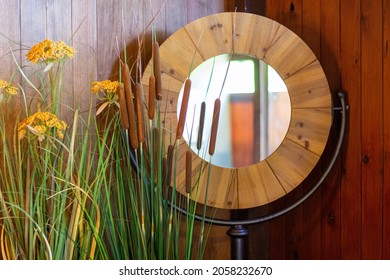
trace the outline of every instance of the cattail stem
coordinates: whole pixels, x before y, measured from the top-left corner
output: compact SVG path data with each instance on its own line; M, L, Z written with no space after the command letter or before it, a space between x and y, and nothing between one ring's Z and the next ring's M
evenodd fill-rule
M127 112L126 98L125 95L123 84L119 84L117 88L119 102L121 119L122 120L122 124L125 130L129 128L129 120Z
M191 193L192 183L192 154L190 150L189 149L186 153L186 176L185 183L186 191L189 195Z
M148 105L148 117L150 120L154 119L155 107L155 93L156 91L155 86L156 82L155 77L151 75L149 78L149 86Z
M162 184L163 194L165 195L167 192L167 179L168 175L167 158L165 157L163 157L162 162Z
M173 171L173 161L174 151L174 147L173 145L169 145L168 147L167 164L167 180L166 182L168 186L171 186L172 175Z
M138 140L136 124L136 118L134 110L133 97L133 93L132 95L130 76L129 69L127 64L123 64L122 80L124 84L125 96L127 108L127 112L129 120L129 130L130 142L131 146L133 149L137 149L139 145Z
M188 79L186 79L184 87L183 96L181 105L179 118L177 128L176 139L181 139L183 135L184 128L186 117L188 106L189 97L191 88L191 81L188 77Z
M155 79L155 93L157 101L162 99L162 81L161 77L160 60L159 46L158 42L154 41L152 45L153 66L153 70Z
M138 139L139 143L142 143L143 142L145 138L144 127L144 122L142 106L142 95L141 97L142 91L142 87L140 83L138 81L135 85L135 101L136 105L137 121L137 125Z
M201 104L200 117L199 122L199 126L197 142L197 149L200 150L202 146L203 136L204 125L205 117L206 104L204 100Z
M218 97L215 101L214 106L213 116L212 123L211 134L209 148L209 154L212 155L214 154L215 150L216 141L218 128L219 119L220 113L221 101Z
M159 129L156 127L154 127L152 131L153 135L153 158L155 169L154 171L157 176L158 174L158 169L160 158L160 146L159 135L160 137Z

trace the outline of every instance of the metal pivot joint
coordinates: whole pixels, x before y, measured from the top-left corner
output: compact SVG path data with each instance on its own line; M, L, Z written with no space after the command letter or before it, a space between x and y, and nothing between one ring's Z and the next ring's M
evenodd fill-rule
M246 253L246 248L245 244L247 235L248 236L249 232L248 228L242 225L234 225L230 227L230 228L227 232L231 239L231 259L236 260L243 260L247 258Z

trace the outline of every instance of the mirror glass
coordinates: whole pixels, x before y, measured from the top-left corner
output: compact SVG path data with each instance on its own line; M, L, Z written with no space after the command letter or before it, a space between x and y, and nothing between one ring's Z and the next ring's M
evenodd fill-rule
M229 54L222 54L204 62L191 72L190 78L192 83L183 137L194 152L203 159L215 165L227 168L238 168L253 165L266 158L276 150L284 139L290 124L291 112L291 104L287 89L283 81L274 69L264 62L256 58L247 55ZM221 101L221 105L215 149L214 155L209 156L209 146L214 107L214 103L218 97ZM179 118L183 88L179 96L177 111ZM203 130L201 122L201 107L205 108Z

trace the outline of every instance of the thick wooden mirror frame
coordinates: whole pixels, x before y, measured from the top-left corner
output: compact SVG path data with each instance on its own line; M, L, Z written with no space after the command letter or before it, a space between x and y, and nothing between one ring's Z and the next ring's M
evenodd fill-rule
M245 209L264 205L284 196L298 186L311 172L322 154L327 142L332 121L332 99L326 77L318 60L309 47L293 32L277 22L261 16L245 13L220 13L198 19L181 28L168 38L160 47L160 59L164 91L163 96L168 99L167 121L171 123L172 131L176 131L177 121L177 100L182 86L190 71L209 58L222 54L234 53L250 55L262 60L274 68L284 80L289 92L291 103L291 122L285 138L279 148L267 158L252 166L240 168L222 168L211 164L208 199L204 202L204 195L207 178L208 163L193 154L193 170L194 178L198 178L200 166L204 166L200 182L200 191L197 197L191 198L210 206L225 209ZM179 149L179 162L175 179L178 191L185 195L185 152L191 148L181 139ZM152 68L151 61L146 68L142 82L147 93L148 81Z

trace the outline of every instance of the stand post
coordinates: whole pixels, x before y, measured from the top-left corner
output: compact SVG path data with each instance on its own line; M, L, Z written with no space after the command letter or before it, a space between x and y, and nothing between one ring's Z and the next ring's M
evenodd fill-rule
M234 225L230 227L230 228L227 232L231 239L231 259L234 260L243 260L247 258L246 253L245 239L249 233L249 231L245 226L241 225Z

